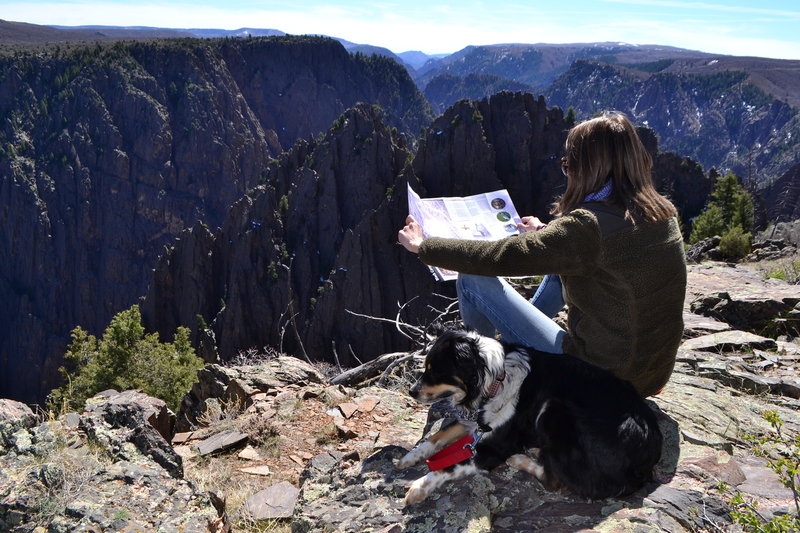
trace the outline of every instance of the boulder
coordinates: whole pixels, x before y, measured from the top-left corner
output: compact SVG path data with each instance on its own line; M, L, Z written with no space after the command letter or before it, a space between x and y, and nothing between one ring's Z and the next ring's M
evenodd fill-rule
M168 440L172 438L175 421L175 414L171 412L163 400L148 395L136 390L128 390L120 393L113 391L108 391L99 394L87 401L86 406L86 412L93 412L99 409L107 409L109 405L118 405L123 406L135 404L137 410L141 409L146 420L163 438Z
M11 436L20 428L28 428L34 425L37 421L37 417L27 405L13 400L5 399L0 399L0 445L9 444Z
M262 520L288 518L292 516L299 494L299 490L288 482L282 482L259 492L247 499L245 506L250 516L255 520Z
M32 410L25 404L13 400L5 399L0 399L0 423L4 423L8 422L13 423L20 423L24 425L30 425L35 421L36 417Z
M789 247L800 248L800 218L789 222L784 222L770 223L766 229L756 235L754 240L756 244L766 243L773 244L782 249ZM796 169L800 171L800 164ZM796 189L800 192L800 186ZM798 176L800 177L800 172L798 172ZM800 185L800 179L797 184Z
M792 244L783 239L767 238L760 240L755 240L752 244L751 252L743 260L747 262L756 262L770 260L775 260L796 255L798 251L797 245Z
M198 380L183 399L177 416L176 431L185 432L197 427L199 418L207 411L209 400L214 400L217 406L221 400L225 407L242 410L252 404L254 395L273 393L283 386L292 384L300 386L325 383L327 379L317 368L297 358L283 355L279 355L259 362L235 366L207 365L197 373Z
M59 420L19 427L12 433L3 433L9 427L0 423L0 458L0 531L11 533L86 531L180 531L187 533L227 533L231 528L222 502L213 494L199 491L181 477L180 461L161 435L148 423L149 407L156 403L140 397L141 393L131 390L129 394L109 393L94 398L84 414L70 413Z
M164 469L175 478L182 478L182 459L174 450L167 439L150 424L149 420L153 415L153 407L164 403L159 400L149 397L137 391L128 391L121 393L108 391L87 400L84 417L83 415L78 426L91 438L111 449L123 460L143 462L149 459Z
M722 255L718 247L721 241L721 236L712 236L697 242L686 251L686 260L690 263L699 263L706 260L719 261L723 259Z

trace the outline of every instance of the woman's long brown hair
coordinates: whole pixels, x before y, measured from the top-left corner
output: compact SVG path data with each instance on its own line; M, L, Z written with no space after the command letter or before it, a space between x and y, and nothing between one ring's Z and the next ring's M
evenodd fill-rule
M568 179L566 190L553 206L552 215L561 216L579 207L587 195L601 189L610 178L614 189L604 202L625 208L625 217L635 223L646 221L658 221L676 215L676 210L672 203L656 191L652 179L652 159L642 143L632 123L623 113L611 111L577 125L570 130L566 143L566 156L563 161L563 167Z

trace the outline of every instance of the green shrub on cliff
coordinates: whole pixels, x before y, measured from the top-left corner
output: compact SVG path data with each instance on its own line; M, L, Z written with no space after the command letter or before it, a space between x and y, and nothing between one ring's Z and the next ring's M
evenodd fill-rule
M751 247L752 237L750 233L745 233L740 226L736 225L731 228L722 235L719 245L720 251L723 257L734 259L741 258L750 253Z
M706 209L693 221L690 243L694 244L706 238L717 235L721 237L720 250L724 256L730 259L740 258L749 253L752 239L751 233L753 222L753 201L751 196L742 186L734 174L728 174L718 178Z
M197 369L203 366L203 361L196 356L189 340L189 329L180 327L176 330L173 343L161 343L157 333L145 334L138 305L116 314L100 340L78 326L72 332L72 342L69 346L65 358L71 371L64 367L60 369L66 381L62 386L53 390L48 399L50 409L57 412L82 409L86 399L104 390L140 389L147 394L164 400L173 411L177 408L183 396L194 383Z

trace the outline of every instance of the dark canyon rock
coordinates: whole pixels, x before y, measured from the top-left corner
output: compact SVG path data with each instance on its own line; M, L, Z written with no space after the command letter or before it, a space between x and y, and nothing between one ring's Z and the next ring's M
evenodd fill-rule
M767 206L767 220L774 221L787 222L800 219L800 164L795 164L776 180L767 187L764 192L765 205ZM798 247L798 241L796 237L793 242ZM796 228L793 235L798 236Z
M376 103L385 109L387 123L401 131L416 131L430 120L430 110L403 67L385 59L349 55L339 43L328 38L285 38L98 43L0 58L0 204L0 253L5 259L0 266L0 395L39 403L59 379L58 370L72 329L79 324L93 334L100 334L114 314L134 304L145 293L156 259L183 229L205 225L212 230L224 222L230 204L264 181L272 159L297 139L317 135L357 101ZM176 287L176 298L191 298L195 287ZM197 330L196 314L180 323Z

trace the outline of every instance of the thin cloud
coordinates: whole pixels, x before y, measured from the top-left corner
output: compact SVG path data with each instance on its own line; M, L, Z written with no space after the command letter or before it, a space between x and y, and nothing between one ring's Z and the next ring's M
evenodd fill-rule
M795 11L779 9L719 4L698 2L687 2L676 0L602 0L603 2L610 3L657 7L677 8L688 11L710 11L749 14L759 14L776 16L782 19L787 17L800 20L800 11Z

